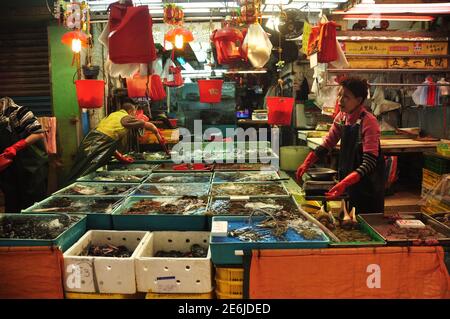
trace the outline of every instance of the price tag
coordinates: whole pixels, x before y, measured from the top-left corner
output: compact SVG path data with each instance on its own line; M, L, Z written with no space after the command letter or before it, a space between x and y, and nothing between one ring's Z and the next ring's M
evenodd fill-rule
M163 292L171 292L175 290L177 285L175 276L168 276L166 277L157 277L156 280L158 291Z
M220 237L226 237L228 234L228 222L226 221L215 221L212 223L211 232L211 236Z
M425 228L425 225L422 221L418 220L408 220L400 219L402 220L397 220L396 223L400 228Z

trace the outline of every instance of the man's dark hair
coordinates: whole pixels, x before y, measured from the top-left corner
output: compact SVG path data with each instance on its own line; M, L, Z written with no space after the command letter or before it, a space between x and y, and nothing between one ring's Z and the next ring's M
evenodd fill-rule
M126 111L128 112L136 108L136 105L133 100L128 97L126 97L121 100L120 107L121 109Z
M368 90L369 86L367 80L358 78L356 77L349 77L342 80L341 80L339 84L343 87L351 91L355 97L360 97L362 98L362 102L360 103L364 102L367 97Z

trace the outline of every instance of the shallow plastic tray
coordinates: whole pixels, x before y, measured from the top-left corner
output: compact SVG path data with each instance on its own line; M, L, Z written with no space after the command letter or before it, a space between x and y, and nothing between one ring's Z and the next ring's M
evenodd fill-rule
M386 241L388 245L413 245L415 239L406 239L408 238L396 239L392 238L383 231L380 227L381 227L390 223L390 220L383 215L385 214L360 214L359 216L379 235ZM446 238L437 239L440 245L450 245L450 228L439 222L430 216L423 213L415 213L399 213L400 216L410 215L414 219L420 220L425 224L430 226L438 232L443 234Z
M73 245L86 231L86 225L87 221L86 216L82 215L76 215L80 217L80 220L75 223L70 227L68 228L57 237L52 239L27 239L5 238L0 238L0 246L58 246L61 250L63 252ZM18 220L32 217L41 220L54 220L57 215L53 214L0 214L0 221L4 218L13 218Z
M245 182L243 183L256 182L279 181L282 180L279 175L276 171L245 171L229 172L231 171L223 172L218 171L214 173L213 183L219 183L232 182L234 183Z
M100 211L101 210L94 211L90 211L82 210L74 212L69 212L63 208L57 210L46 212L42 212L43 214L61 213L74 214L83 214L87 215L87 229L100 229L107 230L112 229L112 220L111 215L120 205L124 198L119 196L100 197L100 196L95 197L81 196L50 196L42 201L34 204L34 205L22 211L24 213L29 213L40 214L40 212L36 212L37 209L42 209L44 205L45 205L55 199L62 198L67 198L74 201L83 202L89 202L100 199L111 200L112 207L110 212Z
M204 173L191 172L187 173L152 173L146 181L145 179L145 183L210 183L212 177L212 173ZM161 181L162 178L165 178L166 180Z
M386 245L386 241L375 231L359 216L357 216L357 220L360 226L360 231L364 233L369 235L372 239L372 241L356 242L347 242L341 241L337 242L333 241L330 242L330 246L335 248L339 247L343 247L347 248L352 247L361 247L382 246Z
M210 183L183 183L179 184L163 183L156 183L152 184L142 184L132 195L145 196L208 196L210 189Z
M66 187L61 189L53 194L53 196L81 196L86 197L84 196L93 197L98 196L107 197L112 196L110 197L125 196L130 194L141 184L137 183L113 183L105 182L107 183L87 182L76 182ZM97 191L95 194L71 194L67 192L72 189L76 186L84 186L89 187ZM115 194L107 195L102 194L102 191L107 190L111 190L118 187L119 188L125 188L127 189L123 192Z
M171 197L131 196L113 213L112 220L114 229L121 230L160 230L183 231L204 231L209 230L207 223L207 218L205 214L207 206L207 201L204 208L195 211L196 214L187 215L165 214L164 212L145 215L124 215L123 213L132 206L134 202L151 199L155 200L162 199L167 200L172 198L174 200L180 197Z
M111 172L106 171L94 172L90 174L81 177L76 181L81 182L89 182L87 181L103 183L107 182L116 183L140 183L144 181L149 175L149 173L140 171L115 171ZM123 180L118 180L114 177L127 176L125 175L130 175L137 176L139 179Z
M253 197L271 197L290 196L283 182L254 182L253 183L219 183L212 184L211 191L211 196L215 198L221 198L246 197L248 198ZM252 186L257 186L265 189L268 185L278 185L277 190L278 189L276 193L267 194L263 194L256 190L256 191L245 194L242 190ZM232 184L236 185L237 189L233 190L230 188L230 191L226 193L222 193L220 194L215 191L220 187L226 187L227 185L231 186Z
M292 230L288 230L287 237L291 240L287 241L278 241L274 238L271 240L263 242L243 242L236 238L228 237L216 237L211 235L210 245L212 260L215 265L225 265L242 264L243 260L243 256L237 256L236 251L263 249L287 249L310 248L326 248L329 244L329 239L322 230L321 233L321 239L317 240L305 240L303 237ZM249 217L214 216L213 219L213 223L216 221L228 221L228 230L232 230L240 227L249 226ZM253 225L266 219L266 217L258 216L252 217L251 225Z
M156 164L142 163L133 163L129 164L115 163L111 163L102 168L107 171L129 171L142 172L151 173L152 170L157 166Z

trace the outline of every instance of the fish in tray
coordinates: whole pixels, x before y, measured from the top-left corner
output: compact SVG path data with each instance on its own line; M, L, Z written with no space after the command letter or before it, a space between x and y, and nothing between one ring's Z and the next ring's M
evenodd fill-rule
M155 166L156 165L148 164L112 164L108 165L106 170L109 171L145 171L143 172L151 171Z
M91 179L94 181L108 181L137 183L141 182L144 176L143 175L123 174L116 174L108 172L102 172L96 172L95 176Z
M216 172L214 178L214 182L247 182L270 181L275 181L280 179L277 173L273 171L259 171L255 172L243 171L238 172Z
M127 155L131 156L133 159L138 160L152 161L155 160L163 160L170 159L170 155L168 155L164 152L157 152L145 153L147 152L139 153L131 152L127 154Z
M354 207L349 213L344 199L341 202L341 212L338 216L334 216L331 212L326 212L323 205L319 210L312 214L315 218L317 220L331 231L342 242L368 242L373 241L372 237L364 232L360 229L360 225L356 218L356 211Z
M173 174L152 174L147 182L152 183L209 183L211 174L194 173L175 173Z
M287 194L281 183L274 183L254 184L250 183L242 184L232 183L212 184L212 196L249 196L272 195L287 195Z
M19 216L5 216L0 218L0 238L33 239L41 239L48 240L57 238L60 235L66 230L81 219L81 217L76 215L59 214L54 216L28 216L24 214Z
M160 184L145 184L140 187L137 194L142 195L150 195L173 196L207 196L209 189L209 184L168 184L162 183Z
M207 198L202 198L194 196L184 196L175 199L173 198L164 198L144 199L134 202L126 211L121 214L125 215L138 215L161 214L187 215L202 214L206 208L207 202Z
M434 218L438 221L442 223L448 227L450 227L450 213L437 213L439 214L434 214L433 217Z
M267 164L255 163L254 164L248 163L249 164L243 163L216 163L214 168L216 169L214 170L235 170L233 171L246 170L256 171L263 170L273 170L275 169L271 166Z
M113 198L86 199L82 198L79 199L66 197L54 197L48 201L36 207L29 212L39 213L46 212L52 213L53 212L61 212L65 213L76 212L87 212L104 213L106 214L111 213L118 204L121 199Z
M311 222L306 220L302 217L297 217L294 219L289 218L285 219L279 219L272 217L270 217L259 223L251 223L251 217L249 225L231 230L228 231L228 236L236 238L241 241L248 242L279 241L290 241L290 239L300 236L305 240L323 240L323 232L318 226Z
M126 193L130 191L133 186L123 185L111 185L107 184L101 185L89 185L77 183L60 194L67 195L118 195Z
M207 214L210 215L237 215L235 216L244 215L263 215L267 212L279 215L291 215L295 217L299 214L298 209L291 199L271 198L265 198L263 199L237 200L219 199L214 200L211 204Z

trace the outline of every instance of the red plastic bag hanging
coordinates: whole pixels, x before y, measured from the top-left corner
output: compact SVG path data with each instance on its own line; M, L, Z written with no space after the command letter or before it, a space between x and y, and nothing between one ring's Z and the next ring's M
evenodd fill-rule
M129 7L133 7L133 2L130 0L125 0L123 4L119 2L115 2L109 5L108 9L109 11L109 28L110 32L116 30L119 26L127 11L128 6Z
M320 26L313 26L311 30L311 31L308 42L307 55L309 56L319 51L319 42L320 30L321 30Z
M280 125L291 126L291 119L294 102L294 98L290 97L280 97L268 96L266 99L268 111L268 124L273 125Z
M164 85L171 87L177 87L183 85L184 83L181 73L181 68L176 66L172 60L168 59L165 64L163 72L163 81Z
M127 7L126 13L116 30L109 35L109 57L112 62L117 64L138 63L150 63L156 59L156 51L152 31L152 20L147 6L139 6L137 7Z
M150 96L151 100L156 101L162 100L166 98L166 92L163 86L163 84L159 75L155 74L154 74L150 76L150 84L151 82L150 90Z
M318 54L318 62L322 63L326 63L334 61L338 58L337 52L336 33L336 29L337 23L330 21L323 24L321 24L319 37L318 40L319 53Z
M214 42L217 52L217 59L219 64L229 64L241 61L242 60L246 60L246 56L244 51L242 49L242 45L244 38L243 33L238 29L227 26L223 28L214 31L210 39Z

